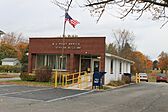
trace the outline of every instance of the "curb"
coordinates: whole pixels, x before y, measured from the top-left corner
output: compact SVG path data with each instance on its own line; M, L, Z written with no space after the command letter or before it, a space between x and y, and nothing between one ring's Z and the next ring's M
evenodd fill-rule
M127 87L133 85L135 85L135 83L129 83L131 84L127 84L115 87L111 86L106 86L104 87L109 87L109 89L103 90L102 89L98 90L95 89L94 91L99 92L103 92L113 90L122 88Z

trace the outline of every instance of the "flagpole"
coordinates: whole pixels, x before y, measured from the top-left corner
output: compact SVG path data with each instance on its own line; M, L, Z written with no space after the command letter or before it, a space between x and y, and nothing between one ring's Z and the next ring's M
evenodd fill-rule
M62 35L63 37L62 37L62 52L61 52L61 57L60 58L61 59L61 65L60 66L61 66L60 69L62 71L63 70L63 59L64 59L64 43L65 43L65 30L66 30L66 21L64 20L64 24L63 24L63 34ZM59 78L59 83L61 83L61 78ZM65 10L65 16L67 12L67 10ZM60 71L60 75L62 77L62 75ZM65 18L64 18L65 19Z
M64 50L64 46L65 38L66 24L65 17L64 19L63 31L63 35L61 36L63 36L62 43L62 51L61 60L62 58L61 63L61 71L63 68L63 62ZM72 0L70 0L70 4L69 2L67 9L65 9L65 16L67 12L68 13L70 6L72 2ZM61 83L61 79L60 77L59 83ZM60 76L61 76L61 75L60 74Z
M63 33L63 39L65 36L66 25L66 21L64 20ZM69 11L65 10L65 16L66 14L66 13ZM65 19L65 18L64 17L64 19Z
M63 68L63 60L64 48L65 36L66 25L66 21L64 20L63 30L63 34L62 37L63 35L62 39L63 37L62 42L62 56L61 69ZM65 12L65 16L67 12L67 11L66 9Z
M66 24L66 23L65 19L64 21L63 34L63 39L65 36ZM67 12L68 13L70 6L72 2L72 0L70 0L70 4L69 2L67 9L65 9L65 16Z

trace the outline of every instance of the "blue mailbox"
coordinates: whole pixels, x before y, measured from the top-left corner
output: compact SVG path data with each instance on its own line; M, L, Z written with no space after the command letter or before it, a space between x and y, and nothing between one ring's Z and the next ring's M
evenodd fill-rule
M103 76L104 76L106 72L94 72L93 77L93 86L96 86L94 87L98 86L99 86L99 87L103 85Z

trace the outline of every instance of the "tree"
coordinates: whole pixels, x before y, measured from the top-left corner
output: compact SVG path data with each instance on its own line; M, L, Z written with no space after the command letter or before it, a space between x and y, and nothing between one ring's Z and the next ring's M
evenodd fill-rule
M151 66L152 68L151 64L151 60L149 60L149 58L142 53L138 51L134 51L132 56L132 60L135 62L133 66L132 67L132 71L134 74L137 73L143 72L147 72L152 69Z
M13 32L5 34L2 36L1 43L4 44L8 45L12 47L13 47L13 50L14 48L17 52L17 58L20 60L22 57L25 49L27 48L28 44L28 40L24 38L24 35L23 37L22 33L17 34Z
M167 73L168 67L168 54L164 52L161 52L160 56L159 54L159 59L157 60L159 60L158 64L159 68L163 71L164 69Z
M84 7L88 7L90 11L91 15L98 16L97 22L98 22L105 11L108 10L109 13L109 10L117 12L117 14L119 14L119 17L121 20L130 14L134 14L134 16L137 16L136 19L139 19L143 14L147 12L148 15L151 14L152 18L152 20L163 20L166 22L161 26L163 27L168 21L168 15L167 11L168 5L168 0L86 0L86 3L84 3ZM67 4L71 4L73 0L67 0L64 2L61 1L60 3L59 0L53 0L53 3L60 7L61 9L65 9L65 7L71 6ZM118 16L118 15L116 15L117 18Z
M120 56L124 58L132 60L133 47L131 47L127 42L124 47L123 47L119 53L119 57Z
M147 56L147 66L146 64L147 70L152 70L153 68L153 62L150 60L149 59Z
M117 50L115 45L113 44L115 43L111 43L108 45L106 45L106 52L112 54L117 55Z
M21 60L25 54L25 52L29 52L27 51L28 47L28 43L22 42L21 42L17 44L15 48L16 48L18 55L18 59Z
M154 61L153 62L153 70L156 70L154 69L158 70L159 69L158 65L158 61L156 60Z
M20 61L22 65L23 64L28 64L28 46L24 49L23 54L23 55Z
M114 43L117 50L118 55L124 58L126 58L131 59L129 58L134 48L134 35L133 33L128 31L128 30L123 29L123 30L120 29L113 32L113 38L115 39Z
M153 18L153 20L165 18L163 19L166 19L165 25L168 21L168 13L166 12L168 7L168 0L87 0L87 4L84 6L89 7L90 11L94 16L95 14L99 16L98 20L98 22L100 18L103 14L105 10L114 10L118 9L117 11L121 16L120 18L122 19L126 17L128 14L132 14L137 15L134 13L137 13L138 14L137 19L138 19L146 12L150 12Z
M133 44L134 38L134 34L133 33L128 31L129 30L123 29L118 29L120 30L113 31L113 35L115 39L115 43L119 53L125 46L129 45L131 47L135 46Z
M17 52L11 45L5 44L1 44L0 49L0 62L1 64L1 59L6 58L16 58L17 56Z
M26 42L27 44L27 41L22 34L22 33L17 34L13 32L9 33L7 33L2 36L1 41L3 43L8 44L14 46L15 46L21 42Z

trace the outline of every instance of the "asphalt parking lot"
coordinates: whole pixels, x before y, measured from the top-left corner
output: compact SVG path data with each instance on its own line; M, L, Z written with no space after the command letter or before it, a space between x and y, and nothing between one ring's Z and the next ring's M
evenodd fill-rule
M0 96L16 98L32 100L33 101L40 101L51 102L63 99L71 98L73 97L82 95L87 94L92 92L94 91L80 90L64 89L60 88L56 88L40 87L34 87L26 86L10 85L0 85Z

